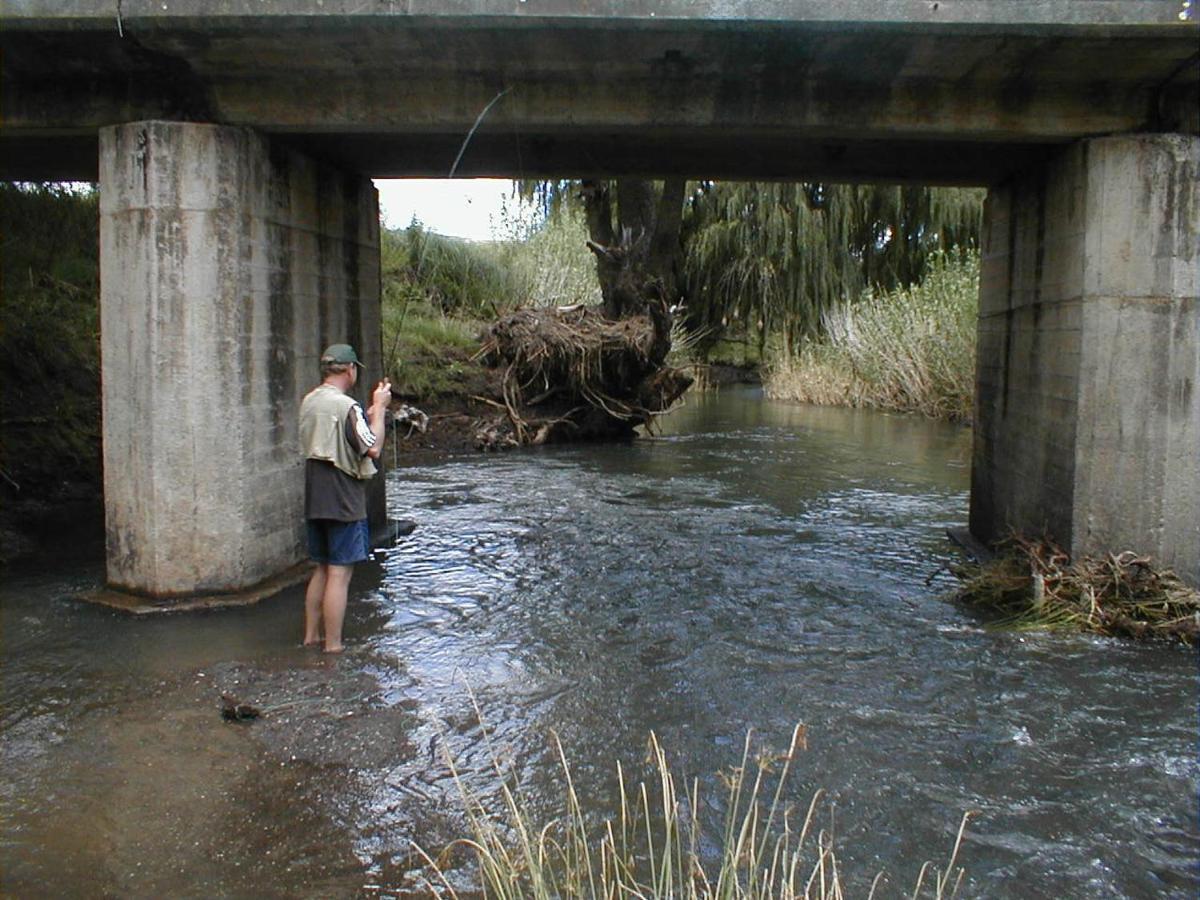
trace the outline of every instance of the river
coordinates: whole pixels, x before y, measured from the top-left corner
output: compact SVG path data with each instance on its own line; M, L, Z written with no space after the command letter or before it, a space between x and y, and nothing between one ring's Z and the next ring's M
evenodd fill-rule
M418 531L357 569L346 629L349 652L335 659L300 648L301 587L252 608L135 620L78 601L103 578L102 547L92 532L63 538L34 564L6 573L0 592L3 659L0 875L5 896L387 896L414 882L413 839L434 852L464 832L461 799L444 757L453 757L468 789L486 800L498 793L487 747L499 751L539 817L562 808L553 734L560 738L589 816L598 820L615 808L615 762L641 774L648 735L655 731L680 776L699 779L712 821L720 821L718 771L736 763L749 728L757 746L784 748L795 723L808 730L787 795L801 807L821 788L820 822L833 830L849 896L862 896L882 868L881 897L910 892L923 860L945 861L964 811L974 811L960 856L969 897L1195 896L1199 886L1196 651L1080 636L998 632L943 597L952 582L939 568L960 558L944 529L966 522L971 435L961 428L900 416L773 403L746 389L690 398L657 435L627 446L550 448L398 466L388 474L389 512L418 522ZM265 716L245 724L222 721L217 706L223 691L260 706Z

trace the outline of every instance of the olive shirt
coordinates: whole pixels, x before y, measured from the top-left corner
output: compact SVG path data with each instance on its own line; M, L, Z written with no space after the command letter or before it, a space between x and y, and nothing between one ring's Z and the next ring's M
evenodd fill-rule
M337 468L332 462L308 458L306 462L305 497L305 518L352 522L367 518L365 481L354 478ZM362 407L355 402L346 417L344 434L349 445L357 456L363 457L375 443L375 437L368 426Z

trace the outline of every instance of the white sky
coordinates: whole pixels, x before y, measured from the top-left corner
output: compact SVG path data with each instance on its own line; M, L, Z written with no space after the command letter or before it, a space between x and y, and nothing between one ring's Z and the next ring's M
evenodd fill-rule
M481 241L493 239L493 230L500 227L499 213L502 199L507 197L513 207L511 179L375 179L382 217L386 228L406 228L415 215L427 229L443 235Z

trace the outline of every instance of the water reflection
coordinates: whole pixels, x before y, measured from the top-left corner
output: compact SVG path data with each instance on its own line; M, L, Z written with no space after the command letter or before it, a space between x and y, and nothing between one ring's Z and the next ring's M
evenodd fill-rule
M549 811L561 802L550 732L560 735L592 812L612 809L616 759L636 772L649 731L657 731L681 771L717 793L714 773L735 761L746 729L781 747L797 720L808 724L809 743L792 788L798 803L820 786L832 795L852 889L863 889L881 866L892 873L891 887L910 883L921 861L948 850L963 809L980 810L965 850L971 896L1133 896L1191 892L1200 840L1194 827L1196 658L1187 651L1081 638L984 633L972 617L937 598L945 579L925 580L953 555L942 530L965 519L969 433L911 418L790 406L729 393L696 399L669 420L661 435L630 446L541 450L404 468L389 478L390 511L419 521L417 534L359 572L347 635L356 647L334 664L296 649L299 591L252 610L136 623L69 602L73 585L43 574L4 587L4 878L19 893L51 871L66 884L139 894L147 887L324 896L401 883L410 865L409 838L433 845L458 833L457 792L438 747L444 741L473 789L493 794L490 752L509 759L534 803ZM213 721L214 683L297 704L243 729ZM288 861L253 868L251 833ZM300 816L326 850L290 829ZM52 869L50 860L66 853L67 869Z

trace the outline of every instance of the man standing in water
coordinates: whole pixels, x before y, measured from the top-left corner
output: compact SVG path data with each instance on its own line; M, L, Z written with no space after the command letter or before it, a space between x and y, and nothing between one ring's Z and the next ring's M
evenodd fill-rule
M386 378L375 386L367 413L348 393L358 381L361 365L352 346L334 343L320 357L321 384L304 397L300 410L300 440L306 454L305 511L309 555L318 565L306 587L304 646L320 645L323 627L325 653L342 651L342 630L353 565L368 558L369 544L365 485L377 470L373 461L379 458L385 438L385 414L391 398L391 385Z

